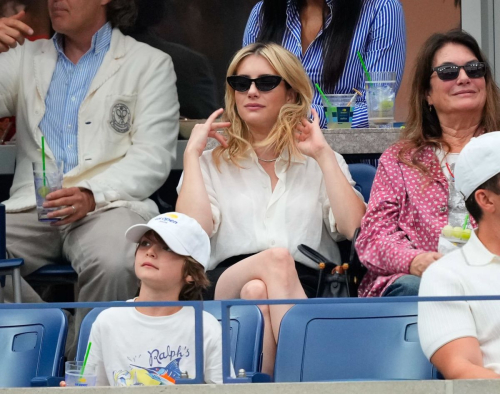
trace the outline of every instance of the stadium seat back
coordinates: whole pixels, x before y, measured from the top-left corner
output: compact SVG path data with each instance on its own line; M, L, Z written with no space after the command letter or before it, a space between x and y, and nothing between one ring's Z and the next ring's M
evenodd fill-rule
M355 188L362 194L366 203L370 200L369 199L373 182L376 172L376 168L371 165L363 163L355 163L353 164L349 164L348 167L352 177L356 184Z
M282 321L278 344L275 372L275 382L301 382L343 380L417 380L433 379L435 370L422 352L418 336L417 321L417 303L363 304L354 302L353 304L296 305L287 313Z
M25 310L0 309L0 387L30 387L31 378L42 376L62 376L63 372L64 350L68 327L65 314L59 309L41 309Z

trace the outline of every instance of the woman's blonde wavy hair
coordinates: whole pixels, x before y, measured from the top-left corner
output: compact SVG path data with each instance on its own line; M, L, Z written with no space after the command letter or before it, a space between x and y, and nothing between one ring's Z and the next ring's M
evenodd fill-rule
M235 75L238 67L242 60L251 55L263 56L284 80L288 89L292 89L295 93L295 102L285 104L281 109L275 124L266 139L258 144L258 146L269 146L277 156L284 152L288 152L288 165L293 157L299 158L303 157L297 148L294 133L301 120L307 116L311 106L313 93L310 81L301 63L296 56L279 45L272 43L254 43L243 48L235 54L228 68L227 76ZM221 157L241 168L240 161L244 156L248 149L252 149L251 135L247 126L238 113L235 98L235 91L226 83L225 101L226 109L223 117L225 121L231 122L231 126L225 130L228 138L228 148L220 146L213 150L214 161L219 169Z

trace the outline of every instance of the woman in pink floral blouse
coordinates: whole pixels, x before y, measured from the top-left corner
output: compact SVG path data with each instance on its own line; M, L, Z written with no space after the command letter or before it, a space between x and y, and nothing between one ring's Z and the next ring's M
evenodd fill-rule
M445 225L462 226L467 214L464 202L454 186L454 163L460 151L472 137L489 131L500 130L500 103L499 92L485 58L473 37L458 29L444 34L436 34L429 38L422 48L415 70L410 103L410 114L401 141L383 152L374 182L366 214L363 219L356 246L361 262L369 269L358 290L361 297L417 295L421 276L427 267L441 256L437 251L441 230ZM473 218L468 225L475 226Z

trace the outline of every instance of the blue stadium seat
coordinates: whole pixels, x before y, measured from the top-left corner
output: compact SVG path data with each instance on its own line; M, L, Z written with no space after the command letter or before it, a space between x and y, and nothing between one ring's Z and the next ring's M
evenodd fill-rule
M247 372L261 372L261 366L264 326L264 322L262 314L259 308L254 305L239 305L230 307L230 329L231 357L236 373L242 368ZM204 303L204 310L210 313L221 322L221 306L219 301L208 301Z
M49 377L62 376L64 369L64 350L68 327L65 314L59 309L0 309L0 387L29 387L32 379L40 376Z
M283 318L279 335L274 377L276 382L302 382L344 380L423 380L436 378L436 371L421 350L417 327L417 302L372 304L360 303L354 299L347 304L302 304L293 306Z
M27 282L33 285L46 284L74 284L78 281L78 276L74 270L71 265L53 264L41 267L37 270L29 275L25 278Z
M263 328L264 323L261 311L257 306L252 305L248 306L235 306L231 307L231 358L234 364L235 370L244 369L248 372L260 372L263 337ZM85 354L92 325L96 318L105 308L95 308L86 315L81 325L78 341L76 360L83 361ZM221 319L221 309L220 302L216 301L203 302L204 310L210 313L220 321Z
M5 206L0 203L0 302L4 302L3 291L5 284L5 275L12 275L14 287L14 302L19 303L21 302L21 279L20 268L24 263L24 259L7 259L6 250L6 219Z
M376 168L372 165L361 163L356 163L352 164L347 164L352 177L356 184L355 188L362 194L366 203L369 201L371 189L376 172Z

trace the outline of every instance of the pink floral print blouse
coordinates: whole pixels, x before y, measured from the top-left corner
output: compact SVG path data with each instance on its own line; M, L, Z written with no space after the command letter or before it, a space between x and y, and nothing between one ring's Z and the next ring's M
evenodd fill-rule
M438 243L441 230L448 222L448 200L449 186L433 148L428 147L419 153L419 159L430 171L425 177L418 169L405 165L397 157L402 145L398 143L387 149L380 158L378 170L373 184L366 214L362 220L361 229L356 245L359 257L368 270L359 287L359 297L372 297L381 296L387 287L400 277L410 273L410 265L415 256L423 252L437 251Z

